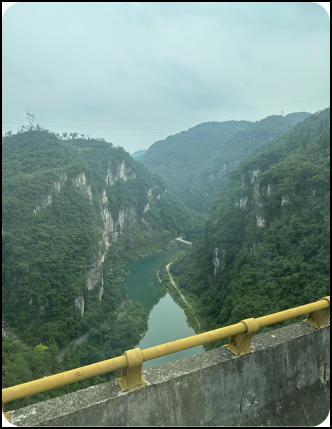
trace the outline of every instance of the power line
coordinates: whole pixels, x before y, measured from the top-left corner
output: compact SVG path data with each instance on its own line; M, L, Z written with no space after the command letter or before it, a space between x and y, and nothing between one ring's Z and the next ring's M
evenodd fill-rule
M94 122L98 121L121 122L144 121L166 120L173 119L179 119L195 117L204 115L217 114L224 114L249 111L269 108L312 101L329 97L326 93L325 95L320 95L304 97L296 99L284 101L280 101L268 103L246 107L240 107L221 110L209 111L204 111L195 113L191 113L180 115L174 115L139 118L140 117L124 118L116 118L116 117L105 119L75 118L69 119L50 119L40 118L41 121L46 120L47 122L90 121ZM13 124L17 123L15 119L11 118L13 119L4 120L2 124ZM17 120L20 121L19 117Z
M240 107L221 110L209 111L205 111L194 113L190 113L182 115L173 115L154 117L136 118L114 118L111 120L115 122L118 121L125 122L135 120L146 120L173 119L180 119L188 117L195 117L203 115L212 114L223 114L261 109L286 105L300 103L308 101L313 101L317 99L322 99L330 96L325 94L326 95L313 96L307 97L291 100L268 103L246 107ZM83 118L79 119L66 119L66 121L79 120L85 121L90 119ZM97 121L110 121L110 119L94 119ZM53 122L60 121L55 119L54 119ZM59 119L63 122L65 120Z

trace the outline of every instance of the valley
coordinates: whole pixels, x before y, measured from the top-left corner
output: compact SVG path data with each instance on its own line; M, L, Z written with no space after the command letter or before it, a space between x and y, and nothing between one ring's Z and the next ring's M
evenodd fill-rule
M307 117L310 113L298 112L284 116L280 115L270 116L257 122L241 121L206 122L175 135L169 136L164 140L153 143L139 160L151 170L159 174L169 184L169 190L177 196L189 207L203 214L209 214L212 203L222 188L227 182L230 173L243 157L253 152L264 143L269 141L279 136Z
M2 233L3 255L3 317L18 337L24 338L26 344L20 344L10 337L4 340L3 385L8 386L43 377L48 368L54 373L86 365L116 356L137 345L147 326L147 314L140 303L131 301L120 285L129 274L128 263L170 246L170 241L181 233L192 239L201 231L204 217L185 207L181 201L167 192L167 186L163 180L132 159L122 148L114 148L112 144L99 140L61 138L38 126L34 129L23 130L15 135L7 134L3 140L3 214ZM116 374L90 379L75 386L68 386L20 401L12 406L19 406L98 383L116 375ZM81 336L85 337L87 331L89 338L77 347L68 347L60 363L57 358L60 349Z
M2 233L3 259L3 317L8 330L3 339L3 386L7 387L42 377L122 355L124 351L137 346L143 348L235 323L246 317L255 317L317 300L329 293L329 156L330 122L329 108L311 115L304 112L269 117L254 123L243 121L203 123L187 131L155 143L145 152L140 150L134 158L122 148L100 139L59 136L38 126L3 135L3 210ZM14 409L107 381L120 375L116 371L13 402L7 409ZM176 359L204 351L202 347L187 350L185 355L170 357ZM210 349L224 344L220 341L205 345ZM152 365L170 362L166 359Z

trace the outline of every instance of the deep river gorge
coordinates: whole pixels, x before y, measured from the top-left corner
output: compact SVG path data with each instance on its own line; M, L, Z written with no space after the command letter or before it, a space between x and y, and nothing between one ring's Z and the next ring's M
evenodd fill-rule
M128 277L123 281L121 287L125 288L129 299L139 301L142 305L147 313L148 317L148 328L140 342L137 346L142 350L151 347L190 336L195 335L195 331L189 326L183 309L177 305L166 291L160 284L156 274L158 266L162 264L166 265L167 262L178 253L182 247L178 246L174 248L155 253L128 265L130 273ZM148 361L143 363L142 370L146 369L204 352L203 346L198 346L186 350ZM85 332L74 340L75 347L88 339L89 333ZM60 362L63 358L66 350L70 348L70 343L63 347L58 353L57 358ZM106 321L102 325L107 326Z
M127 290L129 299L139 301L147 312L148 318L148 329L138 345L141 350L194 335L195 331L188 325L184 311L173 301L171 297L160 284L157 278L156 272L159 265L164 264L179 252L180 247L177 247L152 254L140 260L131 263L128 267L130 274L124 281L122 285ZM198 346L186 350L158 358L143 363L142 370L146 369L204 352L203 346Z

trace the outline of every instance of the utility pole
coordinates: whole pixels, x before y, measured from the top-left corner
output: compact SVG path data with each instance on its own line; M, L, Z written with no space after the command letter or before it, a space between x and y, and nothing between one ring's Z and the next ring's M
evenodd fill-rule
M28 120L30 128L33 128L34 126L34 121L35 119L34 114L30 114L27 110L26 112L26 116Z

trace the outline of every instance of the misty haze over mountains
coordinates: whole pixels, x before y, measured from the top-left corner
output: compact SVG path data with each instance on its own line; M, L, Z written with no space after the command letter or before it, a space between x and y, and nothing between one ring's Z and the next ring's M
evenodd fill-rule
M195 330L195 334L315 301L329 294L330 274L330 24L328 14L320 5L306 2L238 3L83 3L22 2L12 5L3 16L2 237L3 389L123 355L156 332L154 341L169 342L169 318L173 321L172 335ZM121 377L120 372L110 372L4 404L7 412ZM133 297L123 284L130 276L138 294ZM167 304L160 310L164 297L179 310L179 320ZM261 333L301 319L293 319L263 329ZM224 345L224 340L205 345L209 349Z

